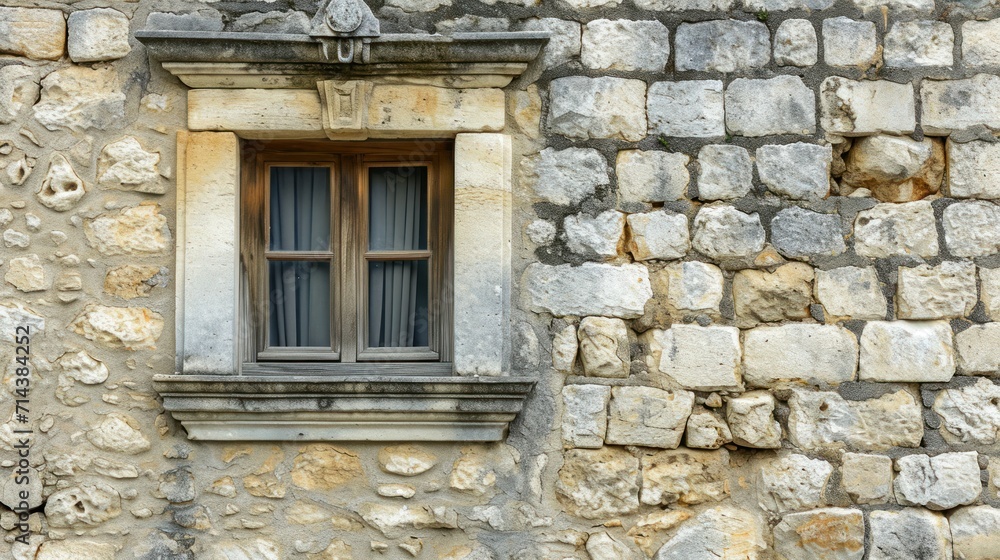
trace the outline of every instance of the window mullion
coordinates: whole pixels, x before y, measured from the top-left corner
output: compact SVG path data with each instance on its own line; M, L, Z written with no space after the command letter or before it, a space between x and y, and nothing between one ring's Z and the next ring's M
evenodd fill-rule
M363 222L359 217L363 216L361 205L359 173L360 167L357 156L344 155L341 159L340 177L341 187L340 206L338 219L341 227L340 252L340 273L341 297L337 310L341 324L341 362L357 362L358 347L360 298L362 294L358 280L361 243L363 239Z

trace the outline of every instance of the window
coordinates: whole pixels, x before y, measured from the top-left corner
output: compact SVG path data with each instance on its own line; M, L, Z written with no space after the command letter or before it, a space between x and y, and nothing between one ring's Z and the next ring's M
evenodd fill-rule
M418 141L387 143L287 142L248 142L243 144L244 185L241 203L241 249L245 290L244 331L244 369L281 369L281 365L296 362L293 367L338 372L371 372L389 368L399 372L401 362L412 372L450 371L452 326L451 295L453 186L451 142Z

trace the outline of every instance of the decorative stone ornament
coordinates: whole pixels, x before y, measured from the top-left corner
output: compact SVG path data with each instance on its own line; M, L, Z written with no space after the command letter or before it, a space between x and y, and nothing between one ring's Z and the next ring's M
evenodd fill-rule
M320 41L323 57L331 61L335 49L337 62L346 63L355 62L360 57L360 61L365 62L369 60L370 52L366 45L371 39L380 36L380 25L369 7L361 0L329 0L318 10L311 23L310 36Z

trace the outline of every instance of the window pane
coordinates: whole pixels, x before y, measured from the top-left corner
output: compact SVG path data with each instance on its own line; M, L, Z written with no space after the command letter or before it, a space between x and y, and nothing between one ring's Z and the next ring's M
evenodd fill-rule
M330 296L330 262L274 261L269 261L270 312L269 345L273 347L301 347L308 346L329 348L331 307Z
M369 248L374 251L385 250L427 250L427 167L378 167L369 169Z
M270 189L270 249L282 251L325 251L330 249L330 178L329 168L321 167L272 167Z
M429 347L428 290L429 281L427 260L406 261L369 261L369 271L368 346L373 347Z

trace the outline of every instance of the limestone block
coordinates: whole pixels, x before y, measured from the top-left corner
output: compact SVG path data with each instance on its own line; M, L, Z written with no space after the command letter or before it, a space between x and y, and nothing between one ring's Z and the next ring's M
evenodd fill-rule
M550 39L543 49L541 58L545 67L552 68L568 62L581 53L581 26L578 22L562 20L557 18L539 18L526 20L521 28L526 31L542 31L550 33Z
M1000 199L1000 184L993 180L1000 172L1000 143L973 141L966 143L958 143L949 139L947 143L948 161L948 172L947 191L952 198Z
M993 203L982 201L973 201L953 204L945 209L943 217L945 243L952 255L960 257L978 257L991 255L1000 252L1000 207Z
M937 558L946 559L951 558L952 544L948 521L942 514L918 508L908 508L897 511L872 511L869 515L870 542L868 560L895 560L905 558Z
M979 325L974 325L955 335L955 345L958 357L958 370L966 374L978 374L995 376L1000 375L1000 354L997 350L1000 346L1000 323L988 323Z
M844 253L846 249L840 216L818 213L795 206L780 210L771 221L771 240L774 247L780 254L786 257L808 260L826 256L834 256Z
M846 329L830 325L789 324L775 327L759 327L744 332L743 379L749 386L767 388L803 383L821 385L834 385L854 380L858 362L858 343L855 335Z
M755 79L739 78L732 81L726 89L725 97L726 129L730 134L754 137L783 134L813 134L816 130L816 110L815 93L797 76L782 75L769 79Z
M842 16L823 20L822 32L824 47L824 59L826 64L832 66L856 66L864 68L874 63L878 54L877 45L876 28L874 22L864 21L857 21Z
M617 153L615 170L618 181L618 207L627 211L648 210L651 203L681 200L685 198L689 177L687 166L690 158L683 154L658 151L622 150Z
M99 425L86 432L87 440L100 449L131 455L139 454L150 449L151 444L142 432L140 423L133 417L118 413L109 413Z
M953 65L954 33L950 24L944 22L928 21L895 22L884 37L884 56L886 68L948 67Z
M627 220L629 227L630 235L628 243L628 249L636 261L655 260L670 260L683 258L690 248L690 242L687 217L682 214L671 214L662 210L648 213L628 215Z
M985 378L980 378L973 384L960 389L945 389L938 394L932 408L942 421L942 434L949 443L968 443L980 445L993 445L1000 441L1000 408L997 404L1000 400L1000 386Z
M576 205L586 198L593 195L598 187L608 185L610 181L608 177L609 172L606 160L597 150L590 148L569 148L562 150L556 150L552 148L545 148L535 157L525 160L525 175L537 196L551 203L562 205Z
M965 560L988 560L995 559L1000 548L1000 509L993 507L982 505L961 508L950 515L949 520L950 525L955 557Z
M979 274L981 289L981 297L986 315L992 320L996 321L1000 321L1000 268L992 268L994 269L979 267Z
M45 331L45 318L40 315L31 309L16 301L8 301L0 304L0 329L7 329L7 332L13 333L17 326L27 326L33 331Z
M63 374L68 378L87 385L93 385L103 383L109 376L109 369L104 363L92 357L85 350L81 350L75 353L68 352L59 357L55 362L63 369Z
M846 167L842 180L844 185L853 188L865 188L871 191L874 197L884 202L908 202L921 199L938 192L941 186L945 169L945 156L942 141L926 138L919 142L907 137L876 135L855 140L845 159Z
M803 143L795 143L784 145L766 145L757 149L756 156L758 173L762 182L774 193L794 199L825 198L829 192L829 181L832 153L832 147Z
M673 451L662 451L642 457L642 474L643 480L640 499L643 504L652 505L665 505L678 504L683 506L723 500L729 497L729 456L727 450L711 451L697 451L684 449Z
M378 463L381 470L387 473L403 476L415 476L428 471L438 463L436 456L412 445L387 446L380 450L378 456Z
M834 0L745 0L743 4L746 10L753 12L759 11L772 12L796 10L804 10L808 11L819 10L824 10L830 7L834 4Z
M555 226L552 222L544 220L535 220L525 228L525 233L531 241L537 245L546 245L552 243L555 239L557 231Z
M70 326L73 331L108 348L123 348L127 350L134 350L147 348L153 349L163 330L164 322L163 318L159 313L143 307L110 307L97 304L90 304L74 319Z
M724 419L715 412L696 406L688 420L684 445L690 448L705 449L717 449L726 444L732 442L732 433Z
M808 67L816 64L818 60L818 41L815 29L810 21L803 19L789 19L781 22L775 33L773 44L775 62L781 66L787 66Z
M309 90L237 89L215 90L199 89L188 92L188 127L192 130L219 131L233 131L248 138L265 137L271 138L294 135L309 137L323 137L322 108L318 92Z
M33 60L57 60L63 55L66 42L66 23L62 12L58 10L9 7L0 7L0 53L26 57Z
M730 397L726 406L726 420L732 433L734 443L743 447L774 449L781 447L782 430L780 425L774 417L776 402L773 395L765 391L749 391L738 397Z
M161 182L158 167L161 154L146 151L135 137L127 137L123 139L105 146L98 159L98 182L101 187L155 194L164 194L167 186Z
M913 86L908 83L900 84L885 80L872 80L856 81L838 76L830 76L823 81L819 95L822 109L821 126L827 132L848 136L864 136L883 132L894 134L911 134L916 128L916 115Z
M564 373L572 373L575 365L579 347L577 329L575 325L569 324L554 334L551 350L552 358L552 365L554 370Z
M653 329L643 334L640 339L650 349L646 359L650 376L664 387L678 387L691 390L705 391L738 389L740 385L740 356L739 331L735 327L723 326L712 326L706 327L676 323L666 330ZM712 352L706 352L705 348L711 348Z
M755 21L741 21L733 19L721 19L694 23L683 23L678 26L675 37L676 71L709 71L729 73L763 67L770 62L770 33L763 23Z
M916 201L902 204L879 204L858 214L854 226L855 250L859 256L874 258L884 258L894 256L907 256L930 257L936 256L939 251L934 211L929 201Z
M854 0L853 4L867 13L882 6L885 6L892 10L896 10L904 12L929 13L934 11L935 6L933 0Z
M9 248L13 247L26 248L30 245L30 238L28 235L13 229L6 229L3 233L4 246Z
M737 321L742 325L752 326L761 322L776 322L784 320L799 320L809 317L809 307L812 302L812 286L814 275L813 268L803 263L791 263L779 267L770 273L764 270L742 270L736 273L733 280L733 296Z
M74 560L85 556L89 560L114 560L117 549L113 544L80 539L68 539L66 540L52 540L43 542L38 548L37 555L31 560Z
M84 182L75 171L70 163L62 154L56 153L51 158L48 170L39 190L36 195L40 203L51 209L62 212L72 209L82 198L86 193L86 186Z
M549 313L555 316L601 316L627 318L636 318L643 314L645 304L652 296L648 271L644 265L630 264L618 266L598 263L585 263L577 268L567 264L555 266L533 263L526 268L522 284L528 307L531 311Z
M698 162L700 170L698 178L698 198L705 201L724 200L739 198L748 194L752 187L752 165L749 153L745 148L739 146L723 145L708 145L701 148L698 154Z
M423 85L407 85L375 84L368 100L368 130L374 136L396 138L403 136L423 136L459 132L488 132L503 130L505 123L505 98L502 90L493 88L460 89L442 88Z
M726 12L730 10L736 2L733 0L636 0L635 3L638 8L645 10L656 11L675 12L691 10L714 12Z
M897 317L901 319L937 319L958 318L969 316L977 302L976 267L970 262L943 261L939 266L920 265L916 267L899 267L898 272L896 307Z
M873 321L866 324L861 337L859 377L860 381L905 382L946 382L950 380L956 369L952 344L952 329L946 321Z
M92 219L85 220L83 229L89 244L105 255L111 256L120 255L152 255L163 254L171 248L171 235L166 223L166 217L160 214L160 206L154 203L142 203L137 206L124 208L116 213L106 213Z
M621 0L559 0L573 10L584 10L601 7L613 8L621 4Z
M153 287L166 287L168 270L157 266L124 265L109 269L104 279L104 292L125 299L132 299L140 297L148 297Z
M845 447L870 450L881 450L893 447L919 447L923 434L922 408L912 395L902 390L873 399L858 401L848 401L835 392L799 390L794 388L789 402L790 412L788 424L790 438L800 449L811 450L837 449Z
M72 66L54 71L41 80L41 99L33 108L35 119L49 130L67 129L78 132L94 129L106 130L122 126L125 119L125 95L122 91L117 73L110 67L93 69L80 66Z
M619 249L623 242L624 228L626 221L626 214L611 209L596 216L590 216L583 213L567 216L564 221L564 229L567 246L573 252L589 258L613 259L619 255Z
M682 525L675 535L658 550L652 560L736 560L740 559L757 560L759 551L764 550L766 546L753 515L746 511L729 506L720 506L701 512L698 516Z
M625 378L629 376L630 362L630 354L629 331L623 320L614 318L602 317L586 317L580 323L578 331L579 341L579 353L584 370L587 376Z
M973 451L962 453L945 453L932 457L921 454L904 456L896 460L896 466L899 472L894 481L894 491L897 502L901 505L908 506L919 505L934 510L948 510L960 505L967 505L977 501L982 491L977 453Z
M519 90L512 93L508 100L508 110L517 126L529 137L535 139L541 134L541 120L542 102L537 85L531 84L524 90Z
M881 290L877 274L873 267L841 267L828 270L816 270L814 292L817 301L824 307L825 315L829 321L840 319L873 320L885 319L887 312L887 302Z
M497 481L497 471L502 472L511 468L514 464L509 455L489 456L477 450L465 449L457 460L453 464L449 479L449 484L451 488L465 493L480 496L492 495Z
M4 276L6 282L23 292L33 292L47 290L50 283L46 277L44 268L37 254L32 254L27 256L13 258L8 261L7 271Z
M1000 76L979 74L969 79L945 81L923 80L920 87L922 105L921 114L921 123L926 134L948 134L954 131L981 125L991 128L1000 128Z
M237 541L231 540L219 540L214 542L207 551L206 560L228 560L232 559L263 560L278 560L282 558L280 550L276 544L264 539L257 538Z
M56 528L83 528L96 526L115 518L121 514L121 498L118 492L110 486L102 482L93 482L71 487L55 492L47 498L45 509L45 513L48 526Z
M708 205L701 208L694 220L692 232L692 244L694 249L713 259L737 258L754 256L763 249L765 241L765 233L757 214L746 214L729 205Z
M265 13L257 12L252 12L241 15L231 22L230 27L232 31L245 32L295 34L309 34L310 26L310 16L304 12L296 11L270 11Z
M606 440L607 444L620 445L630 445L671 449L678 448L694 403L694 394L687 391L665 391L651 387L625 387L612 388Z
M591 21L583 27L581 61L585 67L601 70L632 71L636 70L662 72L666 65L670 53L669 32L666 26L658 21L652 20L639 21L599 19Z
M793 454L779 459L760 469L757 484L758 503L764 509L771 512L780 513L792 510L813 508L825 504L825 489L833 468L828 462L820 459L811 459L803 455Z
M198 497L196 488L194 482L194 477L192 471L189 467L182 467L165 472L160 475L156 496L164 499L173 504L183 503L193 501Z
M212 9L203 9L194 12L180 13L153 12L149 14L146 23L146 29L161 30L204 31L222 31L224 27L223 17L219 11Z
M350 451L327 444L312 444L300 448L299 453L295 457L291 474L293 485L308 490L328 490L339 487L350 482L355 484L364 483L355 479L364 477L359 456Z
M710 138L715 137L722 138L725 134L723 83L712 79L695 81L655 82L649 88L646 108L649 119L649 133L668 136Z
M401 9L403 12L432 12L443 6L452 6L452 0L388 0L386 5Z
M719 307L723 297L724 279L722 271L714 265L693 261L674 263L665 268L668 281L667 301L670 306L679 311L686 312L701 312L716 316L719 312Z
M36 72L33 68L23 65L9 65L0 68L0 124L8 124L18 117L22 109L33 104L39 93L40 89Z
M995 67L1000 65L1000 18L987 21L967 21L962 24L962 61L966 67Z
M860 510L839 508L824 508L805 512L785 515L774 530L774 544L776 552L783 558L790 560L812 560L818 558L833 560L861 560L864 554L865 528L863 514Z
M586 546L587 553L592 560L642 560L644 557L636 551L624 540L617 540L609 535L606 531L599 533L593 534L587 539Z
M553 80L550 85L550 103L547 124L549 131L574 139L589 139L608 138L635 142L646 136L646 84L640 80L607 77L591 78L580 76L571 76ZM502 112L499 125L503 126Z
M111 8L97 8L72 12L68 19L68 50L70 58L76 63L107 61L121 58L129 54L131 47L129 43L129 21L125 14Z
M570 514L587 519L602 519L635 513L639 506L638 494L640 481L639 460L622 448L604 447L596 450L576 449L566 451L556 484L556 494L559 501Z
M892 479L893 471L891 458L887 456L855 453L846 453L842 455L841 480L843 488L856 504L877 504L888 503L892 501Z
M611 396L611 391L610 387L598 385L568 385L563 388L562 440L565 447L588 448L601 448L604 444L607 427L608 416L607 409Z

